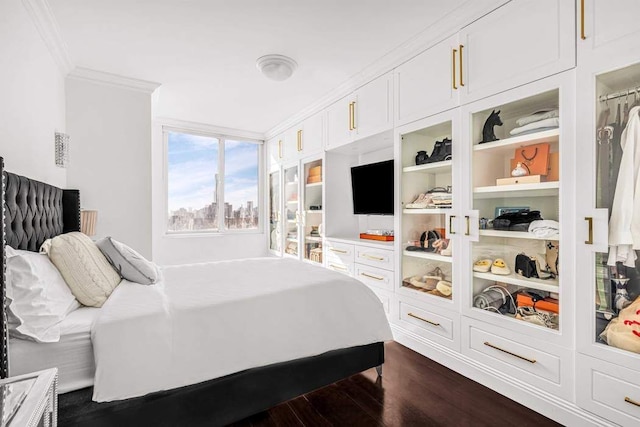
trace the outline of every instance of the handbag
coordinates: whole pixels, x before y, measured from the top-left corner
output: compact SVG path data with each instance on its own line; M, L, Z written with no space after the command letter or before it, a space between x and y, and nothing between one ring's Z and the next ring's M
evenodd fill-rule
M516 255L515 262L515 273L526 278L536 278L544 280L556 278L556 275L550 272L542 270L540 267L540 264L537 257L532 257L523 253L521 253Z
M528 169L530 175L541 175L545 176L548 174L549 166L549 161L550 143L541 143L524 147L520 147L515 150L514 160L517 165L518 161Z
M493 220L493 226L496 230L519 231L528 231L529 225L532 221L544 219L540 215L540 211L530 211L527 209L506 213L499 216Z
M545 253L546 269L550 272L555 275L559 275L559 241L547 241L545 244Z
M473 306L480 309L492 311L502 314L515 314L517 307L514 299L510 292L505 287L498 285L493 285L486 288L479 294L474 297Z
M434 243L441 238L440 233L436 230L430 230L422 233L420 240L420 246L408 246L405 250L412 251L436 252L438 248L434 247Z

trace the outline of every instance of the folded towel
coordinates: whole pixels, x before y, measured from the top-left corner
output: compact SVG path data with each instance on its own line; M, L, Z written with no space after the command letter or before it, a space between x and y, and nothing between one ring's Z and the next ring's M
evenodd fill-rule
M556 237L559 233L559 222L552 220L537 220L530 223L528 231L534 235L539 238L545 238Z
M524 126L531 123L546 119L559 117L559 109L543 109L545 110L540 110L533 113L527 116L517 119L516 122L517 126Z
M535 130L539 130L543 128L555 128L559 127L559 118L550 118L534 122L514 129L510 131L510 135L517 135L522 134L529 131Z

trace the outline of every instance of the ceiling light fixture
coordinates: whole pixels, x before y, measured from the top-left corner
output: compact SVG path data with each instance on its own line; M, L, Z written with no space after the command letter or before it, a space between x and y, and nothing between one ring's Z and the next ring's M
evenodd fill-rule
M260 72L270 79L277 81L283 81L289 78L297 68L297 63L292 59L284 55L270 54L261 57L257 59L256 64L257 67Z

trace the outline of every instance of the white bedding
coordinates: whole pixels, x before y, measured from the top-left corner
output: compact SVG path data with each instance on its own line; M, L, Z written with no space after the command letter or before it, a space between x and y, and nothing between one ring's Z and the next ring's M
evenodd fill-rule
M145 286L123 281L103 306L92 330L96 369L93 400L100 402L123 399L209 380L247 369L317 355L331 350L391 340L392 336L381 302L371 290L356 280L326 269L292 260L263 258L169 267L163 269L163 280L155 286Z
M72 312L59 324L60 330L60 341L53 343L38 343L33 341L21 339L11 339L9 345L10 376L15 376L53 367L58 367L59 372L58 391L62 393L87 387L93 384L95 369L93 349L90 336L91 326L100 309L87 307L82 307Z

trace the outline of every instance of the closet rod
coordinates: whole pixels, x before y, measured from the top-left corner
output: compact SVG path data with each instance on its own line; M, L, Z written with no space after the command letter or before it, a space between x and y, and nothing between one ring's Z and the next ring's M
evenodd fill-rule
M626 91L622 91L611 94L603 95L599 96L598 98L600 102L604 102L610 100L628 96L633 95L634 95L639 98L640 93L640 86L637 87L629 89Z

